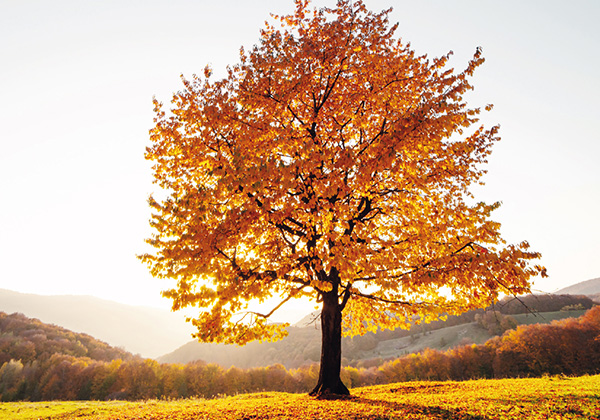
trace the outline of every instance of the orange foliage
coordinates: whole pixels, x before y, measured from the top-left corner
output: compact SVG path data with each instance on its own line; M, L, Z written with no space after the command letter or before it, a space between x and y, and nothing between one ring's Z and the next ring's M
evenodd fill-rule
M229 68L224 78L213 81L211 68L190 80L183 80L184 89L174 95L169 113L155 100L156 119L146 157L154 163L154 180L166 194L164 199L151 198L154 253L141 256L154 276L177 279L177 287L163 293L173 300L173 310L193 305L201 309L193 321L199 340L243 344L254 339L276 339L285 334L284 326L266 323L273 311L260 314L249 310L248 301L279 297L282 302L308 296L318 301L334 294L334 309L343 312L344 334L353 335L380 328L406 327L416 313L426 320L491 304L501 293L520 294L529 291L531 276L545 275L545 268L530 263L541 255L528 250L527 242L506 246L490 213L500 204L471 203L470 186L481 182L482 167L498 138L498 128L478 126L479 108L469 108L462 96L472 88L469 79L483 60L480 48L462 73L448 67L449 55L433 59L417 55L408 45L395 38L387 17L389 11L370 13L361 1L340 0L334 9L310 10L306 1L297 0L295 14L277 18L262 30L259 43L249 51L241 50L239 63Z

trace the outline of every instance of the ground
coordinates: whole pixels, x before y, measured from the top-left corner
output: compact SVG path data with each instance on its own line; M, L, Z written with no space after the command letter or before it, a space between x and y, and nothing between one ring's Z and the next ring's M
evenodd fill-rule
M266 419L371 419L465 419L469 420L500 419L579 419L600 420L600 375L573 378L561 376L539 378L466 381L462 382L411 382L352 389L352 397L336 400L318 400L305 394L267 393L248 394L209 400L192 399L169 401L113 402L74 402L0 403L0 418L18 420L41 419L54 419L105 420L118 418L122 420L145 419L163 420L170 419L180 420L203 419L219 420Z

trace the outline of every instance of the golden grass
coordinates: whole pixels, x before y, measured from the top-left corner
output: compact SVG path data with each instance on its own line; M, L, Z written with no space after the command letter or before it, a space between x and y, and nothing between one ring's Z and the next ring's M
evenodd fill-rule
M291 419L448 419L482 420L501 419L581 419L600 420L600 375L573 378L565 377L550 377L535 379L484 380L461 382L415 382L384 385L353 389L351 398L339 400L320 400L301 394L277 393L273 392L241 395L211 400L191 399L170 401L116 402L68 402L0 403L0 418L20 420L33 419L110 419L131 420L136 419L173 420Z

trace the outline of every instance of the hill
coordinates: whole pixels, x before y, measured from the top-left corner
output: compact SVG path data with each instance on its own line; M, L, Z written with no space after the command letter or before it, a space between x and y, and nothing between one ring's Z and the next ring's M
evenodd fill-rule
M36 319L28 318L19 313L9 314L0 311L0 367L11 360L17 360L23 363L35 363L42 364L52 357L58 355L62 355L78 357L85 357L93 360L106 362L118 359L125 360L130 360L134 358L132 354L120 349L113 347L86 334L75 333L58 326L43 323Z
M98 400L113 399L125 399L136 401L152 398L166 399L196 397L209 398L217 396L263 391L308 392L316 383L319 369L316 363L289 370L280 364L266 367L243 370L236 367L225 369L217 365L198 362L187 364L160 364L154 360L137 358L126 360L99 361L48 350L45 360L37 357L32 361L9 360L0 367L0 401ZM579 375L600 373L600 342L596 339L600 334L600 305L589 310L581 317L558 320L548 324L525 325L507 331L501 336L490 339L485 344L460 346L444 352L430 349L370 366L347 366L342 369L341 378L349 388L409 381L436 380L440 381L516 377L540 377L544 375ZM10 338L18 328L5 334ZM61 338L49 340L61 344ZM487 321L486 314L478 321ZM17 337L13 344L18 344L21 337Z
M279 363L289 368L296 368L304 364L319 361L320 355L321 335L320 330L313 327L289 327L287 337L279 341L271 343L267 342L262 343L255 341L243 346L208 343L202 343L195 341L189 342L176 350L156 359L161 363L186 363L201 360L207 363L215 363L227 368L233 366L244 369L255 367L267 366Z
M190 340L193 328L185 322L183 315L155 308L126 305L93 297L68 295L56 296L46 296L20 293L0 288L0 310L9 313L19 312L28 317L37 318L46 323L59 325L72 331L89 334L114 346L122 347L133 353L138 353L145 357L156 357L172 350Z
M553 320L577 316L594 305L588 297L564 295L529 295L518 299L506 299L498 303L493 310L497 312L483 310L471 311L459 316L451 316L445 321L437 321L427 324L415 326L410 330L382 331L352 338L343 338L342 354L345 365L362 366L371 359L375 363L420 351L426 348L445 350L465 344L479 344L519 324L528 324L534 322L547 323ZM273 343L252 342L243 347L192 341L170 353L156 359L162 363L186 363L199 360L209 363L216 363L226 368L233 366L244 368L267 366L279 363L290 369L319 361L321 337L318 322L303 326L316 317L309 315L294 326L288 328L288 337ZM579 309L579 311L560 311L565 308Z
M600 278L593 279L581 282L575 284L559 290L555 294L562 294L581 295L592 296L600 295Z

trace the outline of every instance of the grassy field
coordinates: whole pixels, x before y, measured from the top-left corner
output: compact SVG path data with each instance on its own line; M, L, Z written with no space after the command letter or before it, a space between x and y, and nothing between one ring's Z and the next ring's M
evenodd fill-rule
M559 320L567 318L577 318L581 316L587 312L587 310L576 310L572 311L563 311L549 312L537 313L533 314L529 313L513 315L509 315L514 318L515 318L519 325L526 324L526 325L538 323L549 323L555 320Z
M171 401L115 402L72 402L0 403L0 418L17 420L34 419L114 419L127 420L140 419L173 420L194 419L323 419L456 419L470 420L513 419L583 419L600 420L600 375L574 378L564 377L549 377L538 379L513 379L458 382L416 382L385 385L353 389L351 398L340 400L318 400L303 394L267 393L249 394L209 400L192 399Z

